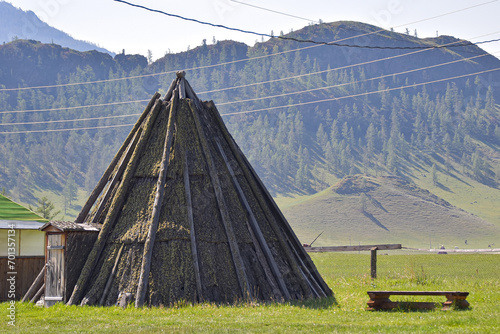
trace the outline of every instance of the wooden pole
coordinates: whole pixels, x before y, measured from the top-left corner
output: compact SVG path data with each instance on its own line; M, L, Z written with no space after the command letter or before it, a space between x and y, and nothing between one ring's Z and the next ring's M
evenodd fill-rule
M170 100L172 96L173 90L175 89L177 82L178 79L176 77L172 82L164 98L164 100L165 102Z
M33 294L43 281L45 276L45 273L46 263L42 268L40 272L37 276L32 284L28 290L25 294L22 300L22 302L24 302L31 299L31 297L29 297Z
M231 177L238 194L241 202L246 211L249 218L250 225L254 234L257 239L259 248L261 248L270 267L275 279L278 283L281 292L286 301L292 299L285 283L267 243L245 195L228 160L228 159L221 146L218 140L216 139L217 146ZM266 263L262 263L263 267Z
M153 96L126 139L99 181L80 212L74 223L83 223L93 205L109 180L111 174L126 148L128 147L130 142L135 134L137 130L142 124L144 120L149 114L151 109L156 101L161 95L157 91Z
M80 301L96 265L106 244L108 234L113 229L116 219L121 211L123 203L128 192L128 186L135 172L136 167L144 146L148 139L154 122L162 106L162 102L159 98L155 104L150 115L145 124L139 140L128 163L121 182L113 199L106 217L97 239L89 255L74 289L70 299L67 305L74 305Z
M185 81L185 80L182 76L179 81L179 99L184 99L186 98Z
M111 194L118 181L120 180L123 173L130 157L134 150L133 149L137 144L137 142L140 137L142 131L140 127L136 132L132 141L126 151L122 160L119 165L117 170L112 179L106 191L102 197L98 207L90 223L98 223L99 218L102 213Z
M372 249L371 247L371 277L372 279L376 279L377 277L377 247L373 247Z
M123 249L125 244L122 244L120 248L116 257L115 262L110 275L108 278L106 285L99 303L99 305L103 306L106 297L107 297L112 282L116 274L116 271L121 255Z
M196 107L200 110L202 110L201 102L195 93L187 80L184 80L185 82L186 97L191 99L194 103Z
M192 201L190 188L189 173L187 154L186 152L184 163L184 181L185 191L187 210L187 215L190 226L190 231L191 245L195 275L196 285L197 289L198 299L201 303L203 300L203 294L199 264L199 260L198 256L195 229L193 215Z
M145 300L151 265L151 260L156 234L158 228L159 220L164 193L167 172L174 131L176 113L179 96L175 89L173 94L167 128L166 137L164 143L164 147L159 174L157 182L156 193L151 216L152 216L150 225L144 248L140 276L136 294L135 307L137 308L143 306Z
M227 207L221 188L220 182L208 143L198 113L202 110L198 110L195 108L191 108L192 113L198 135L202 148L203 153L207 162L209 174L216 197L217 202L223 225L224 226L229 245L232 258L242 295L243 298L248 298L249 300L253 300L252 296L250 292L250 287L236 239L231 223Z
M311 288L312 284L309 278L305 275L304 271L299 268L297 262L301 263L308 274L309 271L302 260L299 254L295 251L295 247L303 248L294 234L287 230L291 228L258 176L228 131L221 117L213 102L209 108L217 122L223 134L242 170L252 190L278 239L280 245L287 255L291 267L299 278L299 282L304 292L310 291L310 296L314 295ZM315 276L309 275L312 279L319 279L322 291L331 296L331 291L318 273ZM280 220L283 220L285 225L284 228L277 226L274 222L274 215L270 212L268 202ZM306 255L305 260L309 263L311 262L310 258Z
M32 303L36 303L38 301L45 290L45 283L43 283L39 290L37 292L30 301Z

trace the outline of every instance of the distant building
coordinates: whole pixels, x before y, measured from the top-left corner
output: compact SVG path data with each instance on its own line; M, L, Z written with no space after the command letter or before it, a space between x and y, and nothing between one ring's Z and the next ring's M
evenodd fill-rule
M16 287L16 299L20 299L27 290L43 266L45 255L45 233L39 230L47 221L21 205L16 203L4 196L0 195L0 238L2 247L0 247L0 282L6 282L6 274L12 270L7 270L8 258L9 254L12 255L8 248L9 241L14 241L15 272L17 272ZM0 294L0 301L8 299L6 285L2 284ZM15 235L9 235L9 231L14 227ZM11 236L11 240L7 239Z

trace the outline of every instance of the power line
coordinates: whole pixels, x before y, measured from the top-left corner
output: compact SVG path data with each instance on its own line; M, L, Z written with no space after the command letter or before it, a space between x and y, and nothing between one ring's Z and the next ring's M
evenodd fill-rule
M243 100L240 100L229 102L218 103L218 106L243 103L256 101L292 95L296 95L316 91L362 83L364 82L382 79L388 77L396 76L438 67L465 61L471 60L489 55L486 53L484 54L442 63L400 72L387 74L376 77L333 85L330 86L320 87L299 91L280 94L271 96L267 96ZM0 126L15 125L24 125L41 124L58 123L80 121L84 121L108 119L125 117L137 116L141 114L132 114L128 115L121 115L97 117L93 118L75 119L63 120L45 121L10 123L0 123ZM134 103L138 101L130 101Z
M112 128L125 127L129 127L135 125L135 123L131 124L124 124L118 125L100 126L91 127L71 128L60 129L38 130L28 130L18 131L4 132L0 132L0 134L16 134L37 133L41 133L60 132L69 131L86 130L103 129Z
M242 85L223 88L196 93L199 95L249 87L270 83L274 83L303 77L318 74L345 69L353 67L366 65L378 62L402 57L415 54L422 52L428 51L431 49L424 49L393 56L382 58L360 63L314 72L277 79ZM132 101L115 102L109 103L79 106L47 109L22 110L8 111L0 111L0 114L12 114L17 113L40 112L50 111L69 110L115 105L145 102L150 100L134 100ZM271 97L261 97L263 98L236 101L218 104L218 105L222 105L269 98ZM486 36L500 32L499 30L495 32L474 37L472 39ZM456 62L471 59L476 57L471 57L453 61ZM336 86L332 86L330 87L326 87L311 89L316 90L331 88ZM489 53L484 53L479 56L485 56L490 55ZM385 77L394 75L394 73L381 76ZM457 41L446 44L450 45L457 42ZM374 80L378 78L373 78L368 80ZM289 95L294 93L286 94L284 95ZM439 64L433 66L439 66Z
M135 116L139 116L142 114L131 114L127 115L123 115L105 116L101 117L85 118L75 119L61 120L43 121L27 122L5 123L0 123L0 127L1 126L26 125L41 124L64 123L68 122L85 121L89 121L100 120L109 119L122 118Z
M265 55L236 60L214 64L174 70L148 74L124 77L118 78L81 82L62 84L38 86L11 88L0 88L0 92L5 91L12 91L27 90L49 88L56 88L70 86L85 85L118 81L157 76L167 74L175 73L180 70L185 71L191 71L217 67L255 60L257 60L293 52L319 47L320 45L312 45L304 47L282 51ZM360 37L362 37L373 34L378 32L385 31L384 29L379 29L381 30L357 35L341 39L334 40L338 42Z
M247 3L239 1L233 0L229 0L229 1L241 4L247 6L263 10L286 16L303 20L310 22L319 23L319 21L313 20L298 16L286 13L279 11L274 10Z
M147 102L150 100L148 99L146 100L137 100L127 101L115 102L98 104L88 105L79 106L67 107L54 108L40 109L23 110L5 111L0 111L0 114L13 114L18 113L39 112L56 111L80 109L94 107L98 107L116 105L126 104L137 103Z
M455 76L416 84L406 85L398 87L388 88L375 91L367 92L345 96L331 98L327 99L311 101L279 106L258 109L238 112L228 113L221 114L221 116L227 116L243 114L265 111L283 108L287 108L297 106L307 105L317 103L336 101L348 98L364 96L378 93L417 87L420 86L462 78L464 77L482 74L500 70L500 68L496 68L494 69L484 70L478 72Z
M243 103L268 99L293 95L334 88L371 81L410 73L438 67L452 64L464 61L466 61L485 56L486 54L471 57L438 64L428 66L400 72L387 74L372 78L371 78L338 84L323 87L319 87L301 91L280 94L272 96L267 96L250 99L233 101L232 102L218 103L218 106Z
M265 33L260 33L248 30L246 30L208 22L182 16L151 8L141 5L134 4L123 0L113 0L116 2L124 3L124 4L164 15L177 18L188 21L210 26L243 33L266 37L292 41L300 43L308 43L322 45L357 48L378 49L400 50L415 49L431 49L440 48L444 47L439 45L431 46L407 46L409 47L397 46L393 47L389 46L376 46L364 45L348 44L333 42L318 41L307 39L301 39L293 37L277 36ZM470 46L475 44L469 42L464 42L466 43L454 45L457 46ZM492 40L487 42L493 42ZM494 0L493 2L498 0Z
M171 73L175 73L177 71L170 71L166 72L162 72L154 74L148 74L117 78L107 79L91 81L61 84L50 85L36 86L29 87L7 88L0 88L0 92L5 91L18 91L36 89L54 88L65 87L93 84L102 83L134 79L140 78L151 77L159 75Z
M315 72L311 72L303 74L291 76L289 77L270 80L254 83L235 86L207 91L199 92L197 93L198 95L217 92L236 89L245 88L258 85L270 83L274 83L287 80L295 79L316 74L326 73L331 71L335 71L344 69L376 63L382 61L394 59L411 55L432 50L430 49L425 49L423 50L419 50L397 55L372 60L355 64L352 64L331 69L328 69ZM471 38L473 39L486 36L500 32L499 30L495 32ZM454 41L445 45L451 45L459 41ZM487 53L483 53L480 55L490 55Z
M331 98L319 100L298 103L252 110L221 114L221 116L228 116L245 114L259 112L291 107L307 105L318 103L337 101L349 98L371 95L373 94L417 87L435 83L441 82L477 75L496 71L500 70L500 68L493 69L490 69L446 78L429 81L423 83L419 83L390 88L382 89L374 91ZM131 126L135 124L125 124L121 125L116 125L92 127L78 128L55 129L47 130L34 130L18 131L0 132L0 134L11 134L34 133L57 132L65 131L82 130L98 129Z

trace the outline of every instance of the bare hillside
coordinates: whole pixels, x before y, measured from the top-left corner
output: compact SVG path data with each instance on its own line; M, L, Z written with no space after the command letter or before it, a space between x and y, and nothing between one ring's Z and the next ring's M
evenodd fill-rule
M427 191L399 177L370 177L356 175L345 178L318 196L304 202L285 208L283 212L303 243L310 243L320 232L325 231L314 245L336 245L384 243L401 243L405 246L424 247L438 247L442 244L449 248L454 247L467 248L476 247L485 248L496 240L500 234L500 229L493 224L456 207Z

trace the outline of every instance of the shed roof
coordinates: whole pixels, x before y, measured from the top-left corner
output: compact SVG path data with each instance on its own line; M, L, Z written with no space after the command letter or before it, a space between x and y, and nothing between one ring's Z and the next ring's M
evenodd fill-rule
M47 222L47 220L39 216L25 207L21 205L2 195L0 195L0 221L24 221Z
M22 229L33 230L37 230L45 224L42 222L35 221L13 220L0 220L0 229L12 229L13 225L16 230Z
M67 221L51 221L38 228L43 231L47 228L51 226L63 232L78 231L92 231L97 232L101 229L101 224L85 223L78 223Z

